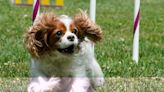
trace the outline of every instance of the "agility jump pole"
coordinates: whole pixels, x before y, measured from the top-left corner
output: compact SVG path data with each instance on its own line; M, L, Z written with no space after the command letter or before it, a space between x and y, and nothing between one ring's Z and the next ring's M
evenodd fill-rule
M32 20L34 23L34 19L35 20L38 15L39 17L40 9L40 0L34 0L33 3L33 13Z
M34 0L33 3L33 15L32 20L33 22L38 15L39 17L40 7L40 0ZM90 15L91 21L92 19L95 23L96 15L96 0L90 0Z
M91 20L95 22L96 18L96 0L90 0L90 16Z
M140 18L139 20L140 14L140 0L134 0L134 23L133 36L133 54L132 59L137 63L138 63L139 57L139 28Z

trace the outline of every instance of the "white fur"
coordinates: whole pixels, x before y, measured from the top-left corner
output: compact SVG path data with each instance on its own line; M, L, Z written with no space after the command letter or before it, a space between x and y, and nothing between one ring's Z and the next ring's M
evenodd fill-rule
M54 51L51 55L47 54L44 55L39 58L32 58L31 66L31 70L32 78L30 83L28 87L28 92L89 92L89 88L92 87L101 86L104 82L103 74L101 69L99 65L96 60L94 53L94 43L88 39L86 37L85 40L79 44L80 48L80 51L72 54L70 55L64 55L58 51ZM77 35L75 35L69 31L70 18L67 18L67 16L61 16L61 21L66 25L67 29L68 29L66 33L58 44L63 48L68 46L71 44L78 44L78 40L76 36ZM71 42L67 41L67 39L66 39L68 35L74 35L75 37L75 41Z
M78 42L77 36L69 31L68 30L65 34L57 44L62 48L65 48L73 44L77 46ZM74 36L75 38L75 40L70 42L67 38L69 36Z

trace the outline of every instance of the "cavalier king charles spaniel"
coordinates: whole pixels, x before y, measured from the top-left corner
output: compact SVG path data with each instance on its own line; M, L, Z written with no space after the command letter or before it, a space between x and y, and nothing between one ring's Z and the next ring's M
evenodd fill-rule
M85 11L81 11L72 18L65 15L58 16L52 13L43 13L37 17L33 24L29 29L26 34L25 45L31 56L31 80L28 87L28 92L89 92L94 91L95 87L100 86L104 83L104 79L102 71L99 65L96 60L94 53L94 44L102 38L102 32L99 26L90 20Z

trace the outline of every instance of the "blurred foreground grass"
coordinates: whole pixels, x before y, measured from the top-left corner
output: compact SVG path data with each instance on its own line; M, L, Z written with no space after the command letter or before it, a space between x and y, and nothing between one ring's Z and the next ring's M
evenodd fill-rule
M98 88L96 92L164 92L164 78L160 78L154 77L148 78L144 77L140 78L118 78L120 77L116 78L112 77L113 78L106 78L106 81L103 87ZM26 92L27 86L29 79L25 78L0 78L0 92Z

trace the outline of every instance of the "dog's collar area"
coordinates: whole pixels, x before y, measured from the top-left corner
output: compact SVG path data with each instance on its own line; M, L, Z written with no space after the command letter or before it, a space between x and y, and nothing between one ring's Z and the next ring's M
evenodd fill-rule
M70 45L70 46L66 48L61 48L63 49L59 48L58 51L61 53L72 54L74 51L75 46L74 45Z

